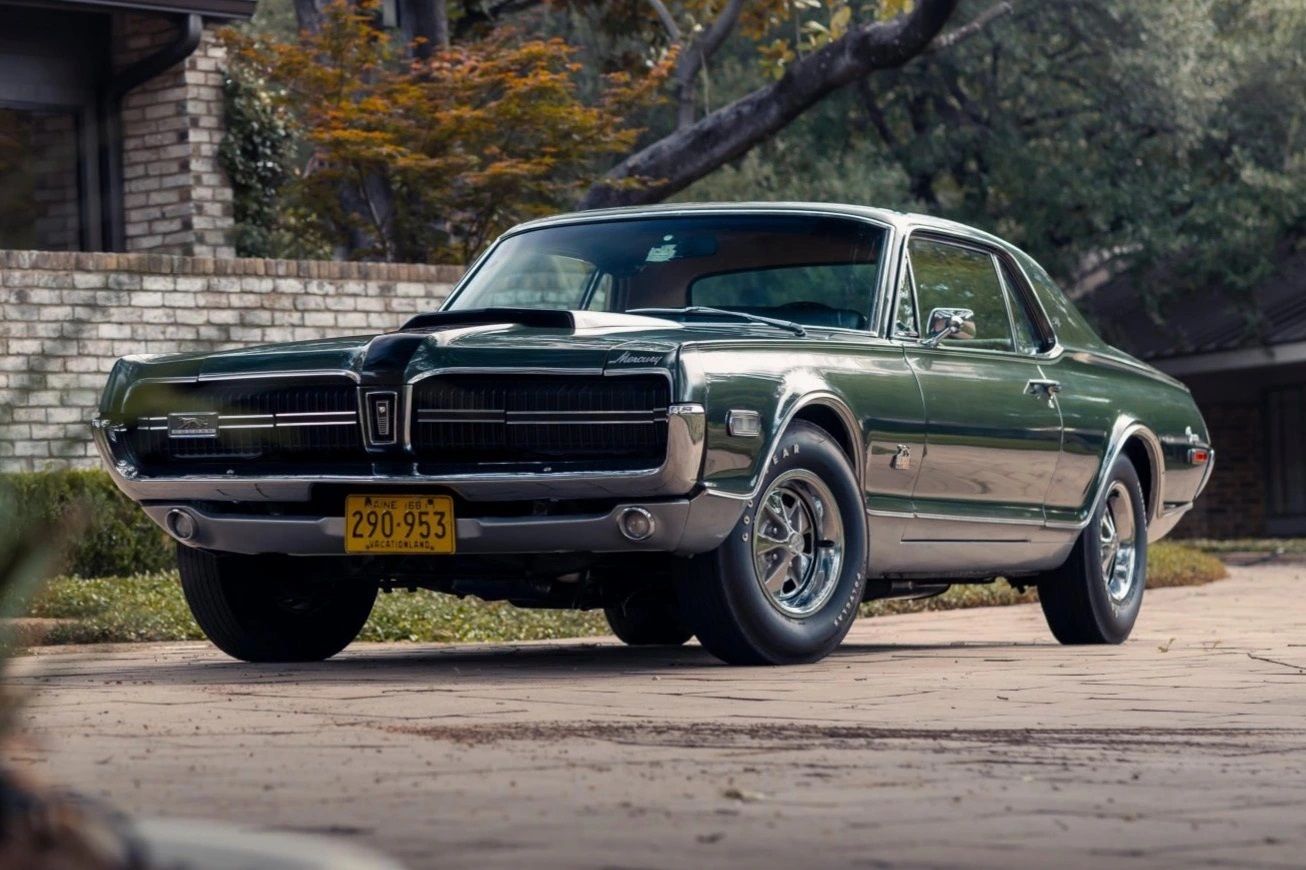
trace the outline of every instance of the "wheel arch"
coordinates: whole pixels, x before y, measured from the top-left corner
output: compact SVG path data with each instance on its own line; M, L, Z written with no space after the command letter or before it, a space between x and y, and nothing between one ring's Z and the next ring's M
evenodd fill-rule
M1161 442L1157 435L1143 423L1135 420L1126 420L1117 426L1117 436L1113 439L1098 477L1089 511L1104 487L1112 465L1122 455L1130 459L1139 477L1144 496L1148 525L1160 517L1164 503L1163 498L1165 466Z
M860 486L862 479L863 452L861 448L860 430L850 409L834 396L821 396L807 397L797 405L783 429L787 429L794 421L803 421L819 427L832 436L850 462Z

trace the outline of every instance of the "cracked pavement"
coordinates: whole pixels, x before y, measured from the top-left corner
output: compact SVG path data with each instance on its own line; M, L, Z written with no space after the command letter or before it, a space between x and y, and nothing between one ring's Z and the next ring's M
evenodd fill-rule
M1149 590L1134 637L1121 648L1064 648L1052 642L1037 605L930 613L859 621L841 651L817 665L778 669L727 669L696 647L632 651L610 640L501 645L356 645L326 664L255 667L230 661L202 642L46 649L17 661L10 681L32 691L23 715L29 744L14 763L143 816L205 817L266 828L324 833L380 850L416 867L926 866L1058 867L1301 867L1306 832L1306 563L1276 563L1231 569L1232 578L1205 587Z

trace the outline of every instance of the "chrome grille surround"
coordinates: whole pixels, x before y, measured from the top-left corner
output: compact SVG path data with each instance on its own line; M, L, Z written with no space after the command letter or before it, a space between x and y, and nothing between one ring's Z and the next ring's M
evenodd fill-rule
M298 381L290 385L249 380L178 383L139 383L124 401L125 437L137 461L143 466L232 461L244 462L262 460L276 462L333 461L350 458L361 449L355 385L349 380L329 377L306 383ZM198 424L187 430L184 424L194 421Z
M487 372L437 372L413 384L410 393L410 449L419 462L459 463L544 463L554 468L558 463L609 462L615 467L656 467L666 459L670 382L665 372L612 375L577 373L507 373Z

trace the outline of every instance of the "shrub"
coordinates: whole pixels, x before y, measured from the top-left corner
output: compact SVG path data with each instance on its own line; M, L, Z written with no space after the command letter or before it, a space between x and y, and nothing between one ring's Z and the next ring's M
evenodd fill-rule
M1148 588L1201 585L1224 578L1228 573L1224 563L1214 556L1193 547L1177 542L1162 541L1151 545L1149 549L1149 561Z
M0 476L0 487L9 493L19 524L53 524L78 523L82 526L66 549L60 567L61 572L87 577L122 576L163 570L173 565L173 548L166 536L137 506L119 492L106 472L96 470L56 470Z

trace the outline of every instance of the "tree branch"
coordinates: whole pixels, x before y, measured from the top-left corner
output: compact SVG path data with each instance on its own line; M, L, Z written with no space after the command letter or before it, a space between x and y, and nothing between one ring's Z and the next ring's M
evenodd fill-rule
M734 29L744 6L743 0L729 0L725 8L708 28L684 50L678 59L674 75L678 108L678 130L690 126L694 121L695 110L694 99L694 80L706 65L707 60L717 52ZM660 0L650 0L660 6Z
M955 10L958 0L918 0L911 12L887 22L858 25L842 37L793 63L781 79L713 112L688 127L673 132L623 160L587 192L579 205L583 208L652 203L665 199L717 168L741 155L783 128L830 93L874 71L901 66L924 51ZM637 185L621 184L629 180L639 181Z
M921 54L931 55L948 49L974 36L996 20L1014 12L1014 3L1010 0L1003 0L987 8L973 20L936 38Z
M682 36L679 27L674 18L662 0L648 0L664 29L673 43L680 43Z

